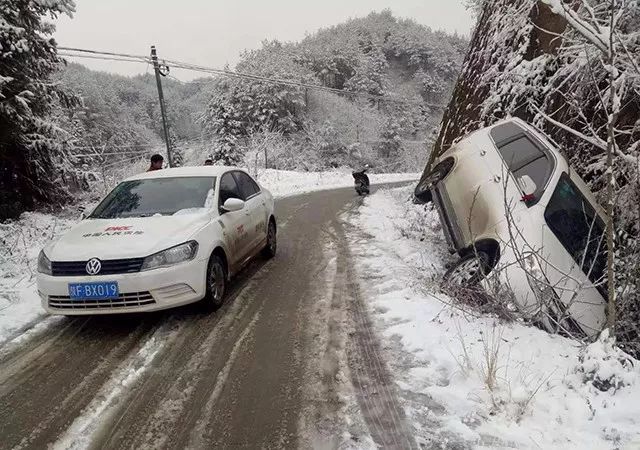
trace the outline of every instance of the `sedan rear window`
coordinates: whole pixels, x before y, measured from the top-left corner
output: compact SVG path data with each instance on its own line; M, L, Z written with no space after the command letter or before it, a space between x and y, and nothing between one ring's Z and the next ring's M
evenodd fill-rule
M186 213L200 210L208 206L213 198L216 177L174 177L172 178L160 178L125 181L114 188L92 213L91 218L108 218L145 217L156 215L169 215Z

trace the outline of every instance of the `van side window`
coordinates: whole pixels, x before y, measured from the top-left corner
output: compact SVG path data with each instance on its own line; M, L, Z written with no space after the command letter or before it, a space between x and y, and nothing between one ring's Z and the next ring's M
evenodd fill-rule
M545 186L551 170L551 166L549 160L546 156L543 156L513 171L514 174L518 179L525 175L529 175L536 185L537 187L536 192L532 193L538 198L540 193L542 192Z
M551 230L593 284L603 283L599 290L603 293L606 265L606 249L605 226L602 220L596 213L592 205L586 200L578 189L571 181L567 174L563 173L544 213L545 221Z
M510 171L513 173L516 178L520 178L525 175L529 175L536 186L536 191L524 193L534 195L535 200L526 204L531 207L540 197L553 170L553 165L549 158L535 142L524 133L519 136L506 141L498 145L498 150Z

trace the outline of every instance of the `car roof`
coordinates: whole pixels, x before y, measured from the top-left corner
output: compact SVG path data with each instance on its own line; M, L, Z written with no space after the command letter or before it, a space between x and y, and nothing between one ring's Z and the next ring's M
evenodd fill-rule
M154 171L144 172L130 177L124 180L125 181L162 178L183 177L218 177L229 171L234 170L246 171L240 168L231 166L215 166L188 166L164 169Z

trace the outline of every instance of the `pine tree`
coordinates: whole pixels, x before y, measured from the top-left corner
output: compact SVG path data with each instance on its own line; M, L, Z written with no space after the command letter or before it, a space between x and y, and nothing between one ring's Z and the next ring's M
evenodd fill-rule
M174 167L181 167L184 163L184 156L183 151L179 143L175 132L171 128L169 131L169 136L171 151L171 159L172 157L171 166Z
M61 200L65 194L60 183L55 183L58 176L56 165L64 149L61 143L60 131L49 118L54 105L70 106L75 103L75 97L66 94L49 81L50 75L59 68L63 61L57 55L55 41L50 37L56 28L45 19L54 19L63 13L71 17L75 7L73 0L53 0L43 1L21 0L0 0L0 219L17 216L22 210L36 206L40 202L53 202Z
M398 155L402 142L400 134L401 128L397 121L391 118L389 118L380 135L381 140L378 144L378 149L380 156L387 158Z
M243 155L240 148L237 144L237 139L233 134L222 135L221 140L218 140L212 153L214 163L217 163L229 166L235 166L240 164L243 158Z

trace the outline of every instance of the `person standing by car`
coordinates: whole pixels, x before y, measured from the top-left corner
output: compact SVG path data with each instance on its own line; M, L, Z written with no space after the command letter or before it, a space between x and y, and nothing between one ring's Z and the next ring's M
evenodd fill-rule
M157 170L161 170L163 167L163 162L164 160L162 155L158 154L155 154L151 157L150 162L150 166L147 171L148 172Z

